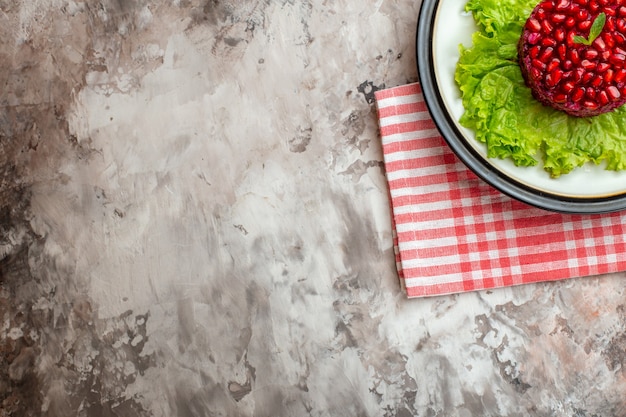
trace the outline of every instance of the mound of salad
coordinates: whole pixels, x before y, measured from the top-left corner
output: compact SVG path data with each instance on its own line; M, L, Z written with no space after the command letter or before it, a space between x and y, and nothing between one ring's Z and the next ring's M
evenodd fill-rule
M519 64L517 47L524 25L539 0L470 0L466 5L466 11L471 12L479 30L473 34L471 48L460 46L460 58L456 68L455 79L460 89L465 111L460 120L462 125L474 131L478 140L486 144L488 158L510 158L516 165L529 167L540 164L551 177L557 178L587 163L606 164L606 170L626 170L626 105L611 112L591 117L575 117L542 104L533 97L523 78Z

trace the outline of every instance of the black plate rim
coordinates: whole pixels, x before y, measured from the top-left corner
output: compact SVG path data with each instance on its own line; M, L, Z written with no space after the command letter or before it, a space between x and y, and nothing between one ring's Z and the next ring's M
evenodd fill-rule
M424 100L432 118L447 144L462 162L479 177L493 187L515 199L536 207L549 211L570 214L600 214L620 211L626 209L626 195L620 195L603 198L572 198L537 190L516 181L495 168L469 144L448 112L438 88L433 60L432 44L435 16L440 0L423 0L419 14L416 35L416 56L418 75Z

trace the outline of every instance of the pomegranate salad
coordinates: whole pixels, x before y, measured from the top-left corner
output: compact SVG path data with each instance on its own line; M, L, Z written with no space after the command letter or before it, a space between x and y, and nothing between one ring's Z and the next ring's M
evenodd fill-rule
M465 111L460 120L461 125L474 130L477 140L486 143L488 158L510 158L517 166L534 166L540 164L554 179L587 163L604 164L608 170L626 170L626 83L626 0L543 0L469 0L465 9L472 13L479 30L473 34L471 48L460 47L460 57L456 70L455 79L460 88Z

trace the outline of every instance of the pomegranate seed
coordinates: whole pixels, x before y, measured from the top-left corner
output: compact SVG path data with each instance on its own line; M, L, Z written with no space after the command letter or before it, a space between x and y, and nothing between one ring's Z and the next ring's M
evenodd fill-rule
M592 88L587 88L585 91L585 97L587 97L589 99L595 99L596 95L596 90Z
M616 32L615 33L614 31L613 36L617 44L622 44L626 43L626 35L625 37L622 33ZM626 29L626 26L625 27Z
M566 82L562 85L563 92L564 91L567 93L569 93L573 91L575 87L575 86L574 82L570 81Z
M620 69L615 75L613 79L616 83L620 83L626 80L626 69Z
M529 29L535 32L539 32L541 30L541 26L540 22L535 19L529 19L526 24L528 28Z
M581 82L584 77L585 73L584 69L580 68L577 68L574 72L574 76L573 78L576 83L577 83Z
M598 50L603 51L606 49L606 45L604 41L601 37L597 37L593 43L593 44Z
M598 73L602 73L606 71L611 67L610 64L603 62L598 64L596 70Z
M624 49L617 47L612 50L616 53L618 53L626 56L626 51Z
M563 61L562 65L561 65L564 70L568 71L572 69L573 68L573 64L571 60L567 60Z
M533 80L537 81L541 79L543 72L540 70L536 68L532 67L531 69L530 67L530 75Z
M572 49L569 54L569 57L574 64L579 64L580 62L580 58L579 53L576 49Z
M600 104L605 105L609 103L609 98L606 92L605 91L601 91L598 95L598 102L599 100Z
M557 41L553 38L546 38L548 37L541 39L541 44L545 47L549 47L547 46L553 47L557 45ZM540 36L542 35L537 34Z
M577 27L582 31L587 31L591 27L592 23L590 20L586 20L578 23Z
M623 65L626 60L626 55L619 53L613 53L609 58L609 60L612 64L617 65Z
M560 62L558 59L554 59L547 65L546 70L549 72L551 72L558 68L560 66Z
M565 25L565 27L570 29L574 27L576 25L576 21L573 17L569 16L571 17L567 17L567 18L564 25Z
M581 67L588 71L596 68L596 63L593 62L586 59L585 59L580 62Z
M548 47L544 49L539 58L542 62L547 62L549 58L553 55L553 51L554 51L552 47Z
M593 12L597 12L599 10L600 6L597 2L593 1L592 0L589 4L589 9Z
M626 7L622 6L618 8L618 15L622 17L626 17ZM618 22L619 24L619 21Z
M529 43L529 44L533 45L537 44L541 40L541 36L540 34L535 32L530 34L527 39Z
M560 44L557 48L557 52L560 59L564 61L567 57L567 48L565 44Z
M559 0L556 5L556 10L563 11L567 10L567 9L570 5L570 1L568 0Z
M548 20L545 20L541 21L541 26L543 30L546 34L550 34L553 32L554 28L554 27Z
M607 19L604 28L607 32L613 32L615 29L615 24L614 13L615 13L613 9L610 9L613 14L611 16L610 14L607 9L606 15L610 15Z
M555 40L559 41L557 42L562 42L565 40L566 34L565 30L563 28L559 28L555 30L554 35Z
M551 21L554 23L558 24L562 23L566 20L567 16L563 14L554 14L553 16L552 14Z
M575 90L571 97L571 100L576 103L580 101L581 101L585 94L585 89L583 88L579 88Z
M589 60L592 60L598 57L599 53L597 50L593 49L587 49L584 53L585 58Z
M606 32L604 33L603 33L602 37L608 49L609 48L610 49L614 47L615 45L615 41L611 33Z
M606 83L610 83L613 79L614 75L614 72L611 68L607 69L603 76L603 78Z
M586 101L582 103L584 107L589 110L595 110L599 107L597 103L593 101Z
M561 81L563 74L564 73L560 70L558 69L553 71L548 75L550 75L551 83L553 83L553 86L555 86Z
M597 88L601 86L603 83L604 82L603 77L599 76L595 76L591 82L591 84L592 86Z
M546 64L537 59L535 59L531 61L532 66L538 69L542 70L546 68Z
M618 88L614 86L609 86L606 91L612 100L616 100L621 97L621 95Z
M541 50L541 48L537 45L530 48L529 52L529 56L534 59L538 57Z
M563 93L558 93L553 96L553 101L557 103L565 103L567 100L567 95Z
M575 15L577 21L584 21L588 20L589 16L589 14L586 10L582 9L576 13L576 17Z

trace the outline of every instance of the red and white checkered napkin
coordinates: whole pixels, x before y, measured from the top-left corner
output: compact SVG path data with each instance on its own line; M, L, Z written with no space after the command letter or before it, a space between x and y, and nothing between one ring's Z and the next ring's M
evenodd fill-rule
M535 208L508 197L475 176L452 152L444 141L430 117L417 83L376 92L385 163L390 192L396 237L398 272L409 297L431 296L601 274L626 270L625 212L601 215L564 215Z

